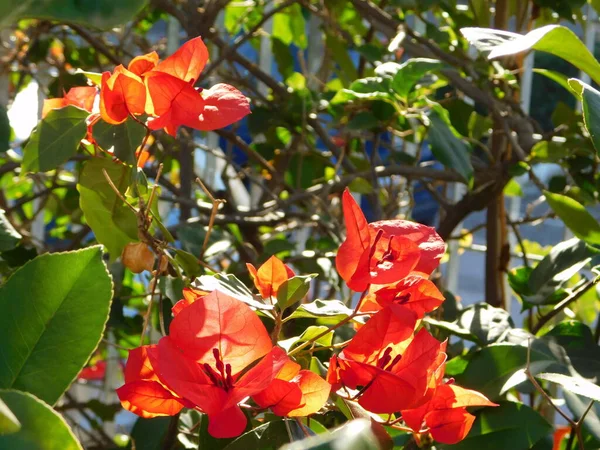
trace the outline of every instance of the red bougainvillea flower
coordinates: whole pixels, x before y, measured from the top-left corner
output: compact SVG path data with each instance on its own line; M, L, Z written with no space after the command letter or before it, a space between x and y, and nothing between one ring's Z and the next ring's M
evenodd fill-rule
M73 87L63 97L44 100L42 115L43 119L51 109L59 109L71 105L84 109L91 113L97 91L96 87L87 86L82 87Z
M414 335L414 329L417 319L416 313L400 305L392 304L375 314L356 334L347 347L330 361L328 380L336 388L342 385L358 391L357 397L359 404L369 411L376 413L391 413L406 409L415 408L426 402L432 393L431 381L438 369L445 360L445 344L434 339L424 328Z
M140 347L130 351L124 373L125 384L117 390L117 394L124 408L144 418L151 418L159 416L171 416L177 414L185 406L193 406L167 388L157 375L149 355L156 359L157 345L149 345Z
M95 364L84 367L79 374L77 378L88 381L97 380L103 380L106 374L106 361L102 360Z
M252 397L260 408L270 408L276 415L289 417L306 416L316 413L326 402L332 386L322 378L309 370L300 370L300 365L288 359L268 388Z
M397 304L402 305L416 313L419 318L423 318L425 314L437 309L444 302L444 297L434 283L427 279L416 275L410 275L397 283L383 286L375 285L371 285L369 289L369 293L364 297L359 308L359 312L376 312L391 304Z
M271 383L289 359L281 348L272 346L271 340L264 326L254 311L244 303L216 290L204 296L198 295L190 305L180 309L170 325L170 334L160 340L157 346L149 346L146 350L152 374L150 380L165 388L156 394L160 399L161 413L166 413L163 402L167 393L172 393L180 404L173 404L169 413L176 413L175 408L184 405L196 408L208 415L209 421L208 432L215 437L222 438L238 436L245 428L247 420L239 405L244 399L264 391ZM120 390L119 395L125 408L138 414L157 413L158 408L150 409L153 405L148 395L143 396L128 392L138 386L131 387L126 374L126 383ZM146 373L144 380L151 376Z
M433 228L405 220L385 220L368 224L360 208L347 188L342 197L344 216L347 232L347 237L340 247L336 259L336 266L339 273L351 289L361 293L371 284L389 284L397 282L412 273L427 276L436 268L445 250L445 244Z
M248 263L246 265L254 281L254 283L260 294L264 299L268 299L272 297L276 297L279 287L287 280L295 275L292 269L290 268L275 256L272 256L257 270L252 264Z
M474 406L499 406L490 401L481 393L451 384L442 384L437 387L433 396L428 402L416 409L400 411L404 422L416 433L422 434L428 432L437 442L448 444L454 444L464 439L468 434L475 419L473 415L467 412L467 407Z
M201 38L197 37L187 42L173 54L160 63L156 51L134 58L126 69L119 65L113 74L105 73L102 80L101 111L103 119L110 123L121 123L131 114L138 115L144 112L154 118L148 122L148 127L154 130L164 128L170 135L175 135L179 126L187 126L201 130L208 131L224 127L239 120L250 113L249 103L246 97L232 86L225 84L218 84L209 89L194 88L194 84L208 61L208 51ZM124 90L125 84L130 90Z
M146 88L142 80L139 76L119 65L115 69L113 73L105 72L102 74L102 78L100 94L100 113L103 120L108 123L113 124L119 124L124 122L130 114L135 115L139 115L144 113L146 105Z

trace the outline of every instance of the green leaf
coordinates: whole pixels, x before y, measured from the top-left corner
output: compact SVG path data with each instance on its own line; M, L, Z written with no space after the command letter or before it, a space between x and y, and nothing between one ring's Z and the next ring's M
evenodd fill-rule
M575 200L564 195L543 191L548 203L552 209L572 232L577 237L592 245L600 245L600 224L587 211L585 207Z
M281 446L290 442L290 437L286 425L286 421L290 425L297 427L296 422L292 420L276 420L261 425L242 435L226 446L223 450L247 450L251 449L278 450Z
M273 37L277 38L286 45L294 44L301 49L305 49L307 46L307 42L306 25L300 4L293 4L281 11L275 14L273 20Z
M14 433L20 430L21 424L19 421L9 408L0 397L0 436L8 434Z
M345 103L351 101L366 100L364 101L379 100L384 100L391 101L392 98L389 92L389 80L379 77L370 77L357 80L352 83L348 89L343 89L339 90L331 101L332 106Z
M518 370L525 368L527 360L527 347L520 345L502 343L487 346L476 351L465 358L467 363L462 373L452 373L450 363L447 371L448 375L455 377L458 384L468 388L478 390L492 400L498 399L503 391L507 390L506 384ZM531 353L531 364L535 363L538 371L547 370L558 362L554 356L545 352L538 341L533 341ZM518 382L514 381L513 386L525 380L521 378Z
M332 344L333 332L328 333L315 340L315 338L323 333L328 331L329 327L320 325L322 326L309 326L301 335L280 341L279 340L279 345L286 349L288 352L298 344L305 342L314 340L315 343L324 346L329 346Z
M341 427L329 434L322 434L291 443L281 447L281 450L335 450L339 449L350 450L379 450L380 448L376 437L372 430L371 421L364 419L357 419L348 422Z
M505 331L515 326L509 313L500 308L496 308L486 303L481 303L469 306L462 310L457 321L457 325L464 329L468 330L472 335L476 336L479 343L485 345L498 341Z
M575 394L587 397L588 398L600 402L600 386L597 385L583 378L564 375L557 373L541 373L536 375L536 377L559 385L565 389Z
M444 120L437 112L432 112L429 118L431 122L428 133L428 138L434 155L445 167L456 170L471 188L473 182L473 167L470 160L470 147L457 137L457 132L449 125L448 120Z
M323 318L323 317L340 320L345 318L352 314L353 310L344 305L340 300L320 300L318 299L310 303L300 305L287 319L298 318Z
M22 237L14 228L5 216L4 211L0 209L0 252L2 252L14 249Z
M589 134L597 153L600 154L600 92L589 85L577 79L569 79L568 82L571 89L579 98L581 100L582 104L584 123L585 127Z
M106 29L120 25L132 19L146 4L148 0L112 0L90 1L68 0L3 0L0 4L0 28L10 25L21 18L36 18L64 22L76 22L88 26Z
M506 184L506 185L503 191L505 196L512 197L523 197L523 192L521 186L517 180L513 178Z
M461 327L455 322L442 321L434 319L431 317L427 316L423 318L424 322L428 324L441 329L453 335L455 335L467 340L479 343L478 338L474 335L468 330Z
M566 320L556 325L542 337L543 340L560 345L566 352L569 362L579 374L586 378L600 378L600 346L598 346L590 328L581 322L573 320Z
M579 38L568 28L556 25L548 25L530 32L525 35L514 35L514 39L506 40L493 48L488 57L490 59L519 53L529 50L537 50L546 52L562 58L588 74L596 83L600 83L600 64ZM495 30L480 28L464 28L460 30L470 42L475 43L489 39L490 35L495 35Z
M374 189L372 183L368 181L362 177L356 177L349 183L348 187L350 191L361 194L368 194L373 193Z
M81 173L77 187L80 194L80 206L87 222L94 233L98 242L104 245L108 250L111 260L115 260L121 253L127 243L138 241L137 218L135 214L119 197L109 184L103 173L104 169L121 194L125 194L131 178L131 169L107 159L94 158L86 162Z
M81 139L85 137L87 130L86 120L89 115L88 111L72 106L59 109L51 110L45 118L36 127L23 151L23 158L22 167L25 172L43 172L55 169L75 155L78 149Z
M185 272L190 278L194 278L200 275L204 271L197 260L199 259L190 253L180 249L174 249L175 259Z
M150 419L138 418L135 423L131 433L131 442L130 449L141 450L163 450L163 440L168 430L172 417L158 417Z
M3 356L0 360L0 388L12 388L30 392L50 404L54 404L75 378L91 355L100 341L108 315L112 293L112 281L102 260L101 248L96 246L77 251L41 255L27 263L15 272L0 290L0 339Z
M531 408L521 403L503 402L497 407L485 407L476 414L476 419L472 428L466 439L457 444L451 445L440 445L438 448L452 450L503 450L507 449L516 450L528 450L537 442L552 431L553 427L538 413Z
M277 304L280 310L282 311L303 299L309 291L311 280L315 278L317 274L313 274L305 276L295 276L282 283L277 292Z
M120 160L126 163L135 165L136 161L135 150L141 145L147 130L142 124L133 120L127 120L121 124L117 125L112 125L101 120L94 125L93 132L94 138L101 147L106 150L113 150L114 155Z
M445 65L438 60L425 58L413 58L400 65L398 72L394 76L392 82L392 89L398 94L403 97L407 97L410 92L417 83L427 74L444 66Z
M600 403L594 403L592 407L586 415L583 424L583 428L591 434L596 441L600 441ZM563 392L567 406L572 413L576 420L579 420L587 409L590 402L587 398L583 399L579 396L567 390Z
M10 390L0 390L0 401L4 402L22 425L19 431L6 435L0 434L0 448L4 449L58 450L82 450L81 446L63 418L44 402L29 393Z
M530 273L528 282L528 286L533 294L538 294L537 297L527 296L527 301L536 304L542 304L544 299L556 291L558 287L569 280L583 268L591 259L595 253L584 241L574 238L555 245L550 252Z
M368 130L376 128L380 125L380 121L372 112L368 111L358 112L348 123L346 127L350 130Z
M533 68L533 72L544 76L554 81L569 92L573 93L569 85L568 77L562 73L555 71L550 70L541 68Z
M272 305L257 301L252 293L245 284L232 274L216 274L214 275L203 275L196 279L192 284L194 288L208 292L215 290L220 291L237 299L246 303L250 306L263 311L268 311L273 309Z

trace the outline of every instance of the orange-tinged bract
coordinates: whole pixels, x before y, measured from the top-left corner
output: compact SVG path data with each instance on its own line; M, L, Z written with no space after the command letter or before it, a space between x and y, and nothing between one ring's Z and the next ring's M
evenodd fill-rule
M490 401L483 395L478 392L462 388L452 384L440 384L429 401L416 409L402 411L402 417L405 423L417 433L424 427L436 441L448 444L454 444L464 439L472 427L475 417L467 412L466 408L473 406L499 406Z
M295 275L293 271L279 259L275 256L272 256L263 264L257 270L252 264L248 263L246 265L253 279L254 283L260 294L264 299L268 299L272 297L276 297L279 287L287 280Z
M289 360L287 361L268 388L258 394L253 396L253 400L262 408L270 408L274 414L281 416L295 417L313 414L323 407L330 393L331 385L321 377L309 370L301 370L300 365Z
M234 87L226 84L218 84L209 89L204 90L193 87L208 60L208 51L201 38L197 37L185 43L173 54L160 62L156 51L136 57L130 62L127 69L119 65L112 74L107 72L103 74L100 101L100 110L103 120L112 124L122 123L131 115L147 114L150 118L147 126L153 130L164 129L168 133L174 136L180 126L186 126L200 130L208 131L228 126L250 113L248 99Z
M64 97L44 100L42 115L42 119L53 109L59 109L71 105L84 109L91 113L97 91L95 87L86 86L84 87L72 87Z

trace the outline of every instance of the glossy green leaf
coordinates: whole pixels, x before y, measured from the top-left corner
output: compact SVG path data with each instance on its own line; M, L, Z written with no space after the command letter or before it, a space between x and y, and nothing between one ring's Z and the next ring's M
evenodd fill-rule
M93 134L94 138L101 147L106 150L112 149L113 153L117 158L126 163L135 165L136 161L135 152L137 148L141 145L146 133L145 127L140 123L133 120L127 120L121 124L117 125L111 125L101 120L93 127Z
M492 400L498 399L502 392L507 389L505 385L518 370L525 368L527 360L527 348L523 345L517 345L505 343L493 344L475 351L466 357L456 357L448 363L447 374L454 377L459 385L472 389L478 390ZM534 341L531 352L531 363L536 363L538 371L555 369L558 362L554 356L545 352L541 345ZM457 362L451 363L455 360L463 359L462 372L458 373L453 371L453 367L460 367ZM523 378L518 382L514 382L514 386L525 380Z
M59 414L52 410L50 406L29 393L11 390L0 390L0 400L6 404L21 424L20 430L14 433L3 435L0 431L0 448L9 450L82 450L81 446L65 421Z
M471 334L475 336L480 344L485 345L498 341L505 331L515 326L509 313L502 309L493 307L485 303L468 306L460 312L457 322L457 325L464 329L468 330Z
M586 378L600 378L600 347L597 343L590 328L583 323L575 320L566 320L561 322L548 331L542 338L543 340L560 345L566 352L570 363L579 374Z
M579 98L582 104L584 123L585 127L589 134L593 144L598 154L600 154L600 92L589 85L577 79L569 79L568 83L571 89Z
M3 210L0 210L0 252L2 252L14 249L20 240L22 236L16 231L12 225L8 220L5 215Z
M278 450L281 446L290 443L290 434L287 428L291 426L298 428L296 422L292 420L275 420L261 425L242 435L226 446L225 445L224 450L246 450L253 449Z
M0 290L0 339L3 356L0 360L0 388L12 388L30 392L50 404L54 404L75 378L99 343L107 320L112 294L112 282L102 258L101 248L97 246L72 252L44 254L27 263L15 272Z
M544 194L548 203L552 209L572 232L577 237L592 245L600 245L600 225L590 214L583 205L571 198L561 194L552 193L544 190Z
M573 31L566 27L555 25L549 25L534 30L524 35L513 34L498 45L494 46L488 56L491 59L519 53L530 50L537 50L550 53L563 59L590 75L593 80L600 84L600 64ZM476 44L489 39L490 35L496 35L496 30L480 28L464 28L460 30L468 40Z
M213 275L203 275L196 279L192 286L197 289L209 292L214 290L218 290L239 300L244 302L253 307L260 310L267 311L272 310L274 306L262 302L255 299L252 293L245 284L232 274L217 274Z
M29 172L43 172L55 169L75 155L80 144L81 139L85 137L87 130L86 120L89 115L88 111L72 106L59 109L51 110L45 118L36 127L23 151L24 152L22 166L23 170Z
M592 400L600 402L600 386L597 385L583 378L564 375L565 374L553 373L541 373L536 375L537 378L551 382L559 385L565 389L575 394L586 397Z
M340 300L320 300L318 299L310 303L300 305L288 318L316 318L325 317L334 319L342 319L347 317L352 314L353 310L344 305Z
M36 18L64 22L77 22L89 26L105 29L120 25L132 19L143 7L148 0L102 0L90 1L68 0L3 0L0 4L0 27L8 26L22 18Z
M521 403L503 402L497 407L489 407L481 409L476 415L476 419L470 432L466 438L458 444L450 445L439 445L440 449L465 450L504 450L508 449L515 450L528 450L541 439L552 431L553 427L541 415L531 408Z
M321 325L317 326L312 325L308 327L301 335L280 341L279 340L279 345L286 349L288 352L297 345L303 342L312 341L316 344L324 346L329 346L332 344L333 332L329 332L329 327ZM327 333L322 336L317 337L324 333Z
M531 271L528 281L528 286L531 291L544 297L554 292L560 285L569 280L583 268L591 259L595 253L584 241L574 238L554 246L549 254ZM534 301L532 296L528 296L526 300L538 304Z
M468 330L461 327L456 322L452 322L437 320L425 315L423 319L424 322L435 327L445 331L451 334L473 342L479 343L478 338L474 335Z
M295 276L282 283L278 289L277 296L277 304L280 310L283 310L302 300L308 292L310 288L310 281L315 278L315 274L304 276Z
M398 71L394 76L392 82L392 89L398 94L403 97L407 97L410 92L417 83L426 75L431 72L442 68L444 64L438 60L425 58L414 58L408 60L401 65Z
M126 193L131 177L131 169L107 159L94 158L86 162L80 176L80 181L77 187L80 194L80 206L87 222L99 243L103 244L108 250L111 260L115 260L120 254L127 243L138 241L137 219L135 213L126 206L109 184L103 173L104 169L121 194Z
M572 93L572 91L569 85L568 77L562 73L556 71L540 68L533 68L533 72L544 76L554 81L568 91Z
M339 90L331 101L333 105L343 104L350 101L360 101L383 100L390 101L392 98L389 92L389 80L379 77L370 77L368 78L360 79L353 82L348 89L343 89Z
M150 419L139 418L137 419L131 432L131 445L127 448L138 450L161 450L164 448L163 441L168 429L172 418L167 416L168 417L158 417Z
M473 167L470 160L470 147L458 138L455 131L453 131L447 120L444 120L437 112L433 112L429 117L431 123L428 132L428 138L433 154L445 167L456 170L470 187L473 181Z
M0 397L0 436L9 434L17 432L21 428L21 424L4 401Z
M281 450L361 450L379 450L380 448L376 437L372 430L371 422L366 419L357 419L346 423L341 427L328 434L323 434L311 437L285 445Z

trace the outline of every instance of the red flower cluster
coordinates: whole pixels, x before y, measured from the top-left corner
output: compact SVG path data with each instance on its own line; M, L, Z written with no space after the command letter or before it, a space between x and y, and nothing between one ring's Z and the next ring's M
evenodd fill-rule
M281 348L273 345L267 331L255 312L243 302L218 291L207 293L187 290L185 299L176 304L173 310L175 316L170 327L170 334L162 338L157 345L144 346L130 352L125 371L125 385L116 391L125 408L143 417L177 414L183 407L194 408L208 415L209 421L208 431L213 437L224 438L239 436L246 428L247 418L240 407L250 396L260 408L270 408L276 414L282 416L304 416L317 412L326 402L331 386L319 376L307 370L300 370L300 366L291 360Z
M145 114L149 116L148 127L153 130L163 129L174 137L179 126L186 126L200 130L209 131L227 126L241 119L250 113L249 102L241 92L227 84L217 84L209 89L193 88L195 83L209 59L208 51L201 38L197 37L187 42L173 54L161 62L157 53L153 52L134 58L126 68L122 65L117 66L112 73L106 71L102 75L100 90L100 115L103 120L111 124L120 124L127 120L129 116L139 116ZM64 97L45 101L43 116L50 110L71 105L77 106L91 112L97 90L93 87L78 87L70 90ZM96 115L91 122L98 120Z
M343 193L344 215L348 234L338 253L336 263L338 271L351 289L364 292L358 311L374 313L341 352L331 358L327 380L336 388L354 389L353 397L367 410L377 414L400 414L407 427L417 434L429 433L436 441L450 444L465 439L475 418L465 410L467 406L496 406L480 393L454 386L451 380L444 382L446 342L441 343L431 336L425 328L418 329L419 319L443 303L443 296L427 277L436 268L446 246L433 228L402 220L381 221L369 224L348 190Z

